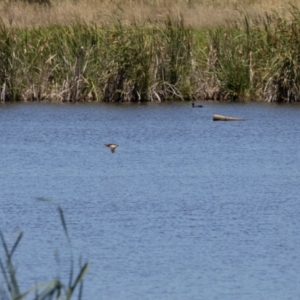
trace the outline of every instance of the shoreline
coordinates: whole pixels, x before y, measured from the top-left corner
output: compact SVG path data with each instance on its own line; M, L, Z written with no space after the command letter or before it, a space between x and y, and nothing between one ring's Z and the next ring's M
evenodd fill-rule
M210 100L236 102L254 101L275 102L300 102L300 54L297 49L300 42L300 9L291 6L289 12L293 17L285 18L277 12L266 13L262 16L250 16L245 12L235 21L228 21L225 25L198 29L188 26L183 16L166 15L164 21L159 23L154 20L150 20L142 25L132 20L129 25L121 19L116 18L112 23L106 26L98 26L75 22L70 25L55 25L43 27L27 28L1 25L0 36L0 102L21 101L86 102L100 101L109 102L159 102L179 100L184 101Z

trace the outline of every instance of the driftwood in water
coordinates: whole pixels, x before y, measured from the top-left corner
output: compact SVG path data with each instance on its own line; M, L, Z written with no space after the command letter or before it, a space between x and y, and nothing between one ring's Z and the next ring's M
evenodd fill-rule
M216 114L214 114L213 117L213 121L241 121L244 119L238 118L225 116Z

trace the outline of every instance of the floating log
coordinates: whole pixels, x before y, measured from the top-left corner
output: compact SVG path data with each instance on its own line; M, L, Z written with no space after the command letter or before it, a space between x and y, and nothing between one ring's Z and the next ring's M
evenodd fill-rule
M244 119L239 118L226 116L215 114L213 116L213 121L241 121Z

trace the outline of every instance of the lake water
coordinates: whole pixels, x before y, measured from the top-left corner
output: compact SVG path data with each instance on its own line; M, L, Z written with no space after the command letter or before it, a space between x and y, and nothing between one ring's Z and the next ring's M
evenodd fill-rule
M0 227L8 243L12 245L19 231L23 230L24 236L14 256L18 277L23 291L35 284L58 276L67 284L72 250L77 272L79 255L91 265L85 278L83 299L134 300L254 299L300 299L300 149L300 105L278 105L258 103L244 104L205 103L203 108L192 108L190 103L130 104L10 104L0 105ZM63 207L72 245L68 245L56 206L35 199L39 197L50 199ZM213 113L245 118L243 122L212 122ZM113 155L104 143L117 143L121 145ZM0 253L4 259L2 246Z

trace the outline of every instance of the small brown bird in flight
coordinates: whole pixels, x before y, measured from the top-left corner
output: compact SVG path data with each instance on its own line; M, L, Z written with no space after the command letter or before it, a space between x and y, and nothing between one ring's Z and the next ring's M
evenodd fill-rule
M108 147L109 147L112 153L114 153L116 148L120 146L119 145L110 143L111 144L103 144Z

